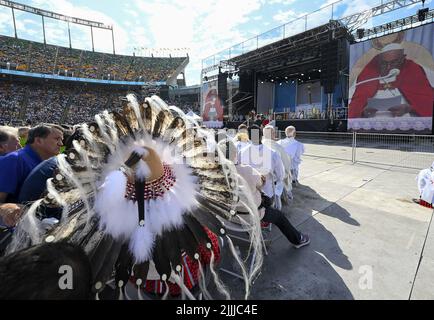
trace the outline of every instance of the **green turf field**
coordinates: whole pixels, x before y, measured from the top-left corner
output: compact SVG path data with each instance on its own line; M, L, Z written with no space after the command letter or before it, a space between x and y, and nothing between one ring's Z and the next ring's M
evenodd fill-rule
M25 146L26 140L22 138L20 138L20 144L23 148ZM64 145L62 148L61 146L60 153L63 153L65 149Z

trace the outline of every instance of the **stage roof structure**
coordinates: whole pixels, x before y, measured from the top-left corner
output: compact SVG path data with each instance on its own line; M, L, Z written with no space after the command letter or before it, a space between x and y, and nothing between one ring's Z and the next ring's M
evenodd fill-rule
M288 53L293 49L293 54L296 61L311 60L316 53L304 53L311 56L300 60L300 54L297 50L297 45L304 46L303 51L310 47L310 44L318 43L318 41L324 41L326 36L330 40L344 36L352 40L351 35L355 33L358 28L374 17L409 6L424 2L421 0L385 0L379 5L355 14L337 19L333 19L334 15L334 7L344 0L339 0L304 16L298 18L284 25L280 26L225 50L203 60L202 63L202 76L213 71L229 66L233 69L235 65L238 69L245 68L253 68L258 66L272 71L273 65L277 68L281 61L271 63L271 65L260 66L258 61L274 54L280 55L280 51ZM328 23L309 29L308 24L312 16L321 12L326 13L331 7L331 18ZM290 26L295 25L300 22L304 24L304 30L294 35L290 35ZM346 35L341 35L343 29L346 29Z

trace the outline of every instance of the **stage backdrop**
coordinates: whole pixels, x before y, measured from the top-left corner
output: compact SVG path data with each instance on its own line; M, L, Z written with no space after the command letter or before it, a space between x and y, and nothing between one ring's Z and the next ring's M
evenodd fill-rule
M274 106L275 90L275 84L271 82L266 82L258 81L257 92L257 113L266 114L267 114L272 110Z
M201 110L202 110L201 114L203 119L203 124L208 127L219 128L223 126L223 108L220 102L218 95L218 84L217 79L203 84L201 89L202 99L203 104Z
M434 92L434 63L433 59L434 47L434 23L358 43L351 46L350 51L349 110L348 129L360 131L377 131L431 133L432 123Z

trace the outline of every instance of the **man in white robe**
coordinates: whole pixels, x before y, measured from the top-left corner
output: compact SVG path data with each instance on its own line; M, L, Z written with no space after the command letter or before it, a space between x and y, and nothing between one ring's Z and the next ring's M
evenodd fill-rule
M251 142L249 139L248 132L248 128L245 124L241 124L238 128L238 132L235 136L232 141L234 144L236 148L237 152L237 159L239 163L240 161L240 156L241 152L243 149L251 144Z
M282 194L284 185L283 181L285 176L285 169L279 153L262 144L262 130L257 126L252 126L249 130L251 144L240 151L240 163L244 165L249 165L259 171L261 175L265 176L266 180L262 188L263 193L270 198L275 200L275 207L280 210L281 208L281 203L280 198Z
M433 204L434 196L434 162L433 162L430 168L426 169L420 171L417 177L419 193L420 195L420 199L424 201L429 204Z
M283 181L285 191L283 195L287 197L286 200L287 202L292 199L292 175L291 171L292 167L292 161L290 156L286 152L284 148L274 139L275 135L275 130L273 126L267 125L263 130L263 134L262 143L267 147L278 153L280 156L285 169L285 173Z
M295 139L296 134L296 130L294 126L288 126L285 130L286 138L278 141L278 143L284 148L286 152L290 157L292 162L291 167L292 179L293 183L297 183L299 176L299 166L301 162L301 157L304 152L304 145Z

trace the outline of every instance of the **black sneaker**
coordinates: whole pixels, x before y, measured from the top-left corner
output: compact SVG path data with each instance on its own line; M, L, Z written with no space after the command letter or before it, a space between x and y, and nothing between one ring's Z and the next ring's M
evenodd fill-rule
M301 235L300 243L296 245L292 245L297 249L298 249L305 246L310 244L310 239L308 235L302 234Z

